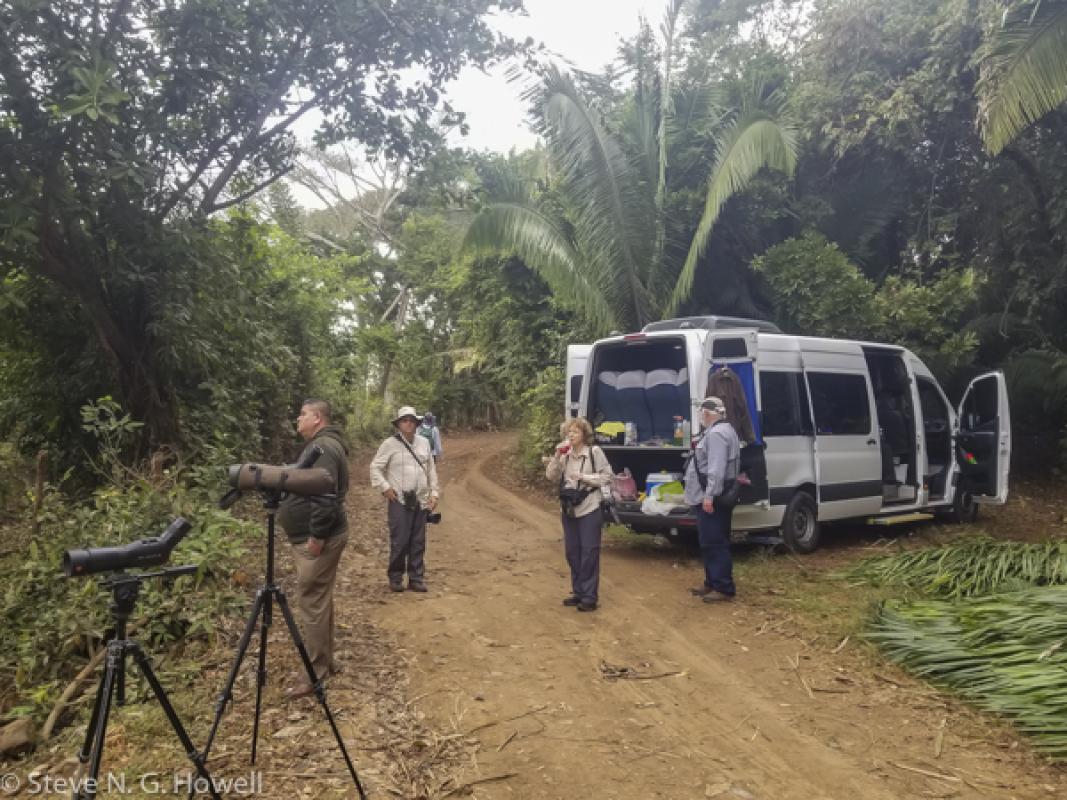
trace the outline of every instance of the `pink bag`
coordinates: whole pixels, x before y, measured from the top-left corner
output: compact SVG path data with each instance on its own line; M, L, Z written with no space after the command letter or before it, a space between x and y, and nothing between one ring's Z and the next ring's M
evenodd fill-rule
M613 477L611 490L613 499L617 501L632 501L637 499L637 495L636 482L628 468L624 468L622 472Z

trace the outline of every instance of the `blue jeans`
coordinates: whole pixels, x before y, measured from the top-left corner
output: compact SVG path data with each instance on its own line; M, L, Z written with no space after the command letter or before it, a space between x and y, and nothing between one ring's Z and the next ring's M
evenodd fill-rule
M730 548L730 537L732 509L728 511L717 509L711 514L705 513L702 506L694 506L697 519L698 537L705 568L705 586L727 595L734 596L737 590L732 578L732 558Z

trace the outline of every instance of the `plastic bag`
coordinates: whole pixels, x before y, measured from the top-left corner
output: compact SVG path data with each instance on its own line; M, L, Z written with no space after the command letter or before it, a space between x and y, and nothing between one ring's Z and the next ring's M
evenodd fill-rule
M624 468L622 472L613 477L611 488L611 496L616 501L631 501L637 499L636 482L628 468Z

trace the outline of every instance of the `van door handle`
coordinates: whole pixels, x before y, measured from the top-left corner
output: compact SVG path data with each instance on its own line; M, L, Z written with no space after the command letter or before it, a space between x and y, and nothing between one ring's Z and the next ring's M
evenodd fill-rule
M871 438L866 441L867 445L872 446L876 445L877 443L876 439L872 438Z

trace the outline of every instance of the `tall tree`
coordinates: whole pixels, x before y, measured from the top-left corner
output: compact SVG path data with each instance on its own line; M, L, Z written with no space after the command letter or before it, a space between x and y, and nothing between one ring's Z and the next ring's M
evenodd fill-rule
M77 307L105 357L117 394L157 444L180 439L173 373L167 369L160 324L172 275L182 270L190 237L204 236L204 219L255 195L292 169L296 148L293 126L314 110L322 116L315 138L321 145L347 138L395 157L425 156L428 129L436 113L456 117L441 95L442 86L468 63L482 65L514 49L487 28L486 13L521 9L521 0L258 0L246 3L194 0L4 0L0 6L0 258L4 270L23 272L56 284Z
M674 114L675 37L684 2L671 1L662 27L663 51L651 60L644 55L651 37L638 42L638 60L633 90L613 128L572 79L552 65L531 95L533 110L556 173L558 191L537 195L528 184L512 181L499 201L485 208L472 223L465 242L468 249L513 251L544 277L558 294L571 298L603 330L614 328L633 329L676 310L687 300L714 227L728 199L744 189L765 166L791 174L795 164L794 134L783 120L777 96L758 85L738 108L713 103L713 86L680 87L677 94L697 93L702 101L687 100L689 115L679 121ZM702 189L702 210L694 228L684 229L667 215L673 132L686 125L706 134L705 146L714 152L713 165ZM650 60L659 62L653 70L642 69Z

